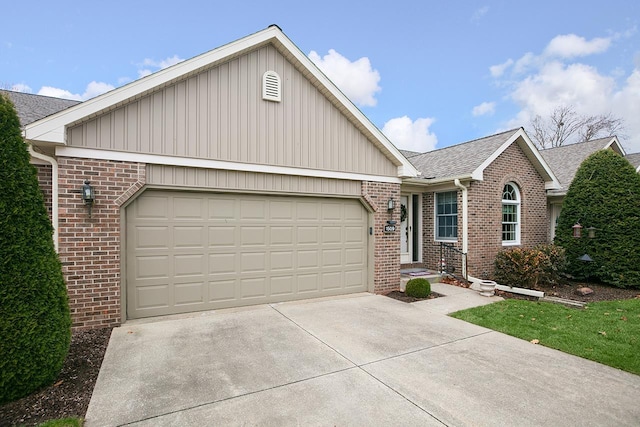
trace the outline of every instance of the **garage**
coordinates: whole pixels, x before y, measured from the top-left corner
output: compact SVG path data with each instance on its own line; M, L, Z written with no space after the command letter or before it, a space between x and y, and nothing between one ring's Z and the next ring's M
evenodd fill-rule
M126 295L127 315L129 319L353 293L367 291L367 248L368 212L358 199L289 196L269 196L249 194L146 190L126 208Z

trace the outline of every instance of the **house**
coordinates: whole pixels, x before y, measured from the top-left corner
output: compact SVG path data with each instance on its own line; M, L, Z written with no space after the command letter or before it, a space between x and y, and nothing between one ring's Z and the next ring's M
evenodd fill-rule
M640 153L631 153L633 154L628 154L625 156L631 164L635 167L636 171L636 172L640 173Z
M79 104L12 92L24 125L24 134L39 172L40 183L51 208L57 246L67 284L74 328L114 326L128 319L369 291L378 293L397 288L400 280L400 234L387 226L400 219L400 208L388 209L399 198L403 179L418 177L418 171L276 25ZM33 117L34 111L41 107L44 112Z
M615 135L609 137L542 150L539 152L557 176L560 183L560 188L549 191L548 195L549 225L549 237L550 241L554 240L557 221L560 215L562 204L571 183L578 169L584 160L596 151L606 149L610 149L624 157L626 153Z
M421 172L421 176L404 178L402 183L401 260L403 268L418 267L439 268L444 261L441 249L446 246L453 247L463 254L455 268L465 276L483 279L492 277L494 258L501 249L516 246L532 246L548 242L547 191L559 189L560 184L552 170L544 160L523 129L519 128L476 140L421 154L407 153L412 164Z

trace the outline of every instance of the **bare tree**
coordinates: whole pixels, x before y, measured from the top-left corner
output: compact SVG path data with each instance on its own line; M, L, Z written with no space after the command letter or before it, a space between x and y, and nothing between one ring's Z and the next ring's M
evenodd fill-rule
M541 149L557 147L564 145L569 142L580 142L587 141L602 137L613 135L620 131L624 128L622 119L615 117L610 113L605 115L594 115L590 116L577 114L573 106L560 106L555 108L548 118L544 118L537 114L531 121L530 126L532 131L530 135L534 143Z

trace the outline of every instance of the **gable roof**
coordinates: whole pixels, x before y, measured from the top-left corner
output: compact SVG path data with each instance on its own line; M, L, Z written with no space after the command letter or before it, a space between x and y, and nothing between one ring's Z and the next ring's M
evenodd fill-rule
M26 93L4 90L0 90L0 93L6 95L13 103L17 111L21 126L25 126L36 121L81 103L79 101L63 99Z
M636 168L636 172L640 173L640 153L633 153L632 154L628 154L624 157Z
M559 184L555 176L527 135L523 128L518 128L467 142L421 154L410 158L410 160L422 174L422 178L434 183L458 179L483 180L484 170L513 143L518 144L540 174L545 179L547 189L557 188Z
M542 156L557 176L561 186L562 187L551 192L554 195L565 195L579 167L588 156L597 151L610 148L622 156L626 155L616 136L609 137L542 150L540 152Z
M26 125L24 138L58 144L66 144L66 128L116 108L132 100L140 98L151 92L266 45L271 44L307 78L361 132L397 167L399 177L415 177L419 172L382 133L319 69L275 24L263 30L157 72L46 118Z

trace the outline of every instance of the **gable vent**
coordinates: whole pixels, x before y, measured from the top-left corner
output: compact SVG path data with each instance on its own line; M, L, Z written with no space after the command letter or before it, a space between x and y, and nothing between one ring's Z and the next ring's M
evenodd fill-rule
M265 100L279 102L281 101L281 82L280 77L275 71L266 71L263 75L263 85L262 98Z

